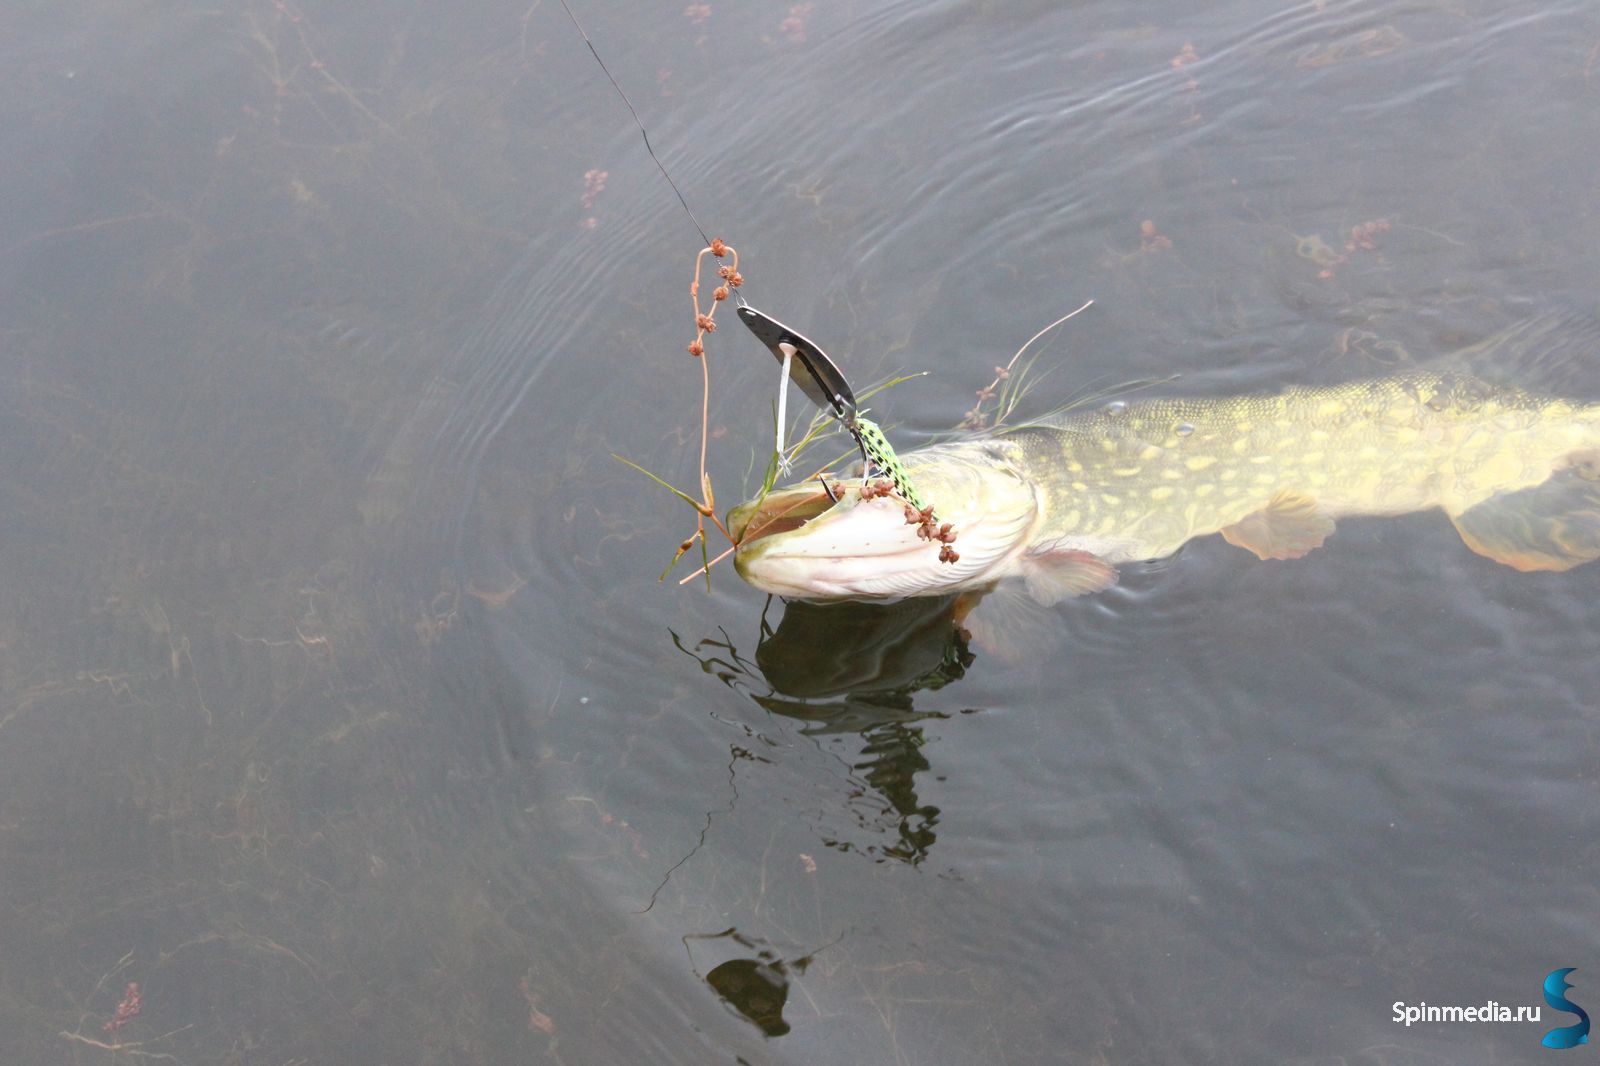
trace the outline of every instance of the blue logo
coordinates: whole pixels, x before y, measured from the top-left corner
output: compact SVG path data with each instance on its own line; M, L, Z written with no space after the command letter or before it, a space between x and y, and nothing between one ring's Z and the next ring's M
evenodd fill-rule
M1552 971L1544 978L1543 993L1546 1003L1554 1010L1576 1014L1579 1021L1573 1025L1555 1028L1546 1033L1542 1041L1544 1046L1556 1049L1569 1049L1588 1042L1590 1023L1589 1015L1565 996L1565 991L1572 987L1564 978L1576 969L1569 967Z

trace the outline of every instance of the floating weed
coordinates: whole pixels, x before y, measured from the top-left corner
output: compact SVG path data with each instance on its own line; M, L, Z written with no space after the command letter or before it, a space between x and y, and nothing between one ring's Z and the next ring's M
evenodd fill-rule
M716 331L716 311L743 283L737 251L716 237L697 253L690 291L697 333L686 350L702 364L702 399L700 447L700 497L695 497L637 463L613 452L614 458L645 475L696 510L696 529L682 541L659 577L662 582L697 543L700 547L701 568L678 582L684 584L703 573L710 589L710 568L733 553L740 543L717 515L711 478L706 468L708 444L710 375L705 336ZM813 414L796 444L786 449L775 446L769 454L755 502L758 508L794 462L813 445L849 428L856 446L847 448L801 481L820 479L829 497L837 495L825 480L827 473L861 447L873 452L861 435L868 433L883 445L869 463L887 464L893 478L896 465L879 429L863 417L865 409L844 420L826 408ZM1030 347L1044 335L1093 305L1092 299L1038 331L1001 367L995 367L995 380L977 392L977 401L961 423L961 429L1001 428L1043 376L1034 372L1037 354L1018 365ZM723 283L714 288L709 306L700 304L701 275L707 254L720 261L716 274ZM920 372L892 377L863 391L862 401L926 373ZM727 539L729 547L712 559L707 541L707 519ZM929 512L920 523L926 527L933 510L916 500L908 483L895 482L916 513ZM948 546L954 535L939 536L935 525L929 539L942 542L941 561L954 562L958 557ZM741 531L744 537L758 536L785 514L776 514L767 521ZM782 430L782 405L774 404L773 417L776 429ZM991 423L982 405L995 399L997 410ZM755 456L753 452L745 478L755 470ZM774 434L775 442L784 440L782 432Z
M716 331L715 315L718 308L744 280L737 268L737 251L717 238L698 253L691 291L697 334L686 350L702 363L702 415L700 461L701 494L698 499L645 467L615 452L612 456L674 494L697 512L697 528L680 544L658 579L664 581L679 562L698 542L703 565L678 583L683 584L704 573L709 590L710 568L731 554L739 544L717 515L713 487L706 463L709 435L709 368L705 344L706 334ZM797 443L782 452L775 447L769 453L757 498L758 505L775 487L778 479L811 446L843 432L843 426L829 412L819 411L811 417ZM699 301L701 271L706 255L732 260L716 270L722 282L713 292L710 306L703 308ZM867 388L862 394L863 400L925 374L920 372L892 377ZM707 520L727 539L729 547L713 558L709 552L706 530ZM857 449L850 446L803 480L822 478ZM746 531L746 535L758 535L770 523L763 523ZM746 478L753 472L756 458L753 451ZM774 403L773 416L775 424L779 413ZM770 520L785 517L781 513Z
M678 551L661 576L662 581L697 540L701 543L703 567L709 588L709 570L711 562L705 542L707 518L732 544L734 539L716 515L711 479L705 467L709 435L709 366L705 350L705 337L716 330L715 316L718 308L744 280L738 269L738 252L719 238L714 238L697 253L690 293L694 308L696 334L686 351L700 362L702 373L702 421L700 437L700 486L701 498L697 499L642 466L614 453L613 457L644 474L688 503L697 513L697 525L693 534L680 545ZM714 289L709 306L703 310L700 301L701 273L707 254L718 260L730 260L717 268L717 275L723 282Z
M1011 413L1033 384L1026 382L1035 360L1029 360L1020 372L1015 372L1017 363L1029 347L1050 331L1089 308L1095 302L1091 299L1073 311L1060 317L1030 337L1003 367L996 367L994 380L976 392L977 401L972 409L967 412L958 428L973 430L984 428L988 419L982 409L984 403L999 394L999 410L992 428L998 428Z

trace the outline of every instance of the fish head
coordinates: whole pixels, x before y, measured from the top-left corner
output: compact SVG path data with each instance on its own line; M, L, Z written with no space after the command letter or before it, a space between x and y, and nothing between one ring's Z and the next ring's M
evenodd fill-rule
M736 569L746 581L765 592L802 600L887 600L948 593L997 581L1025 548L1039 510L1033 487L1021 473L1014 449L996 440L931 447L903 457L910 479L923 498L935 508L936 524L953 526L956 562L941 561L941 541L926 539L902 498L862 493L859 480L846 480L830 495L816 480L788 486L733 509L727 526L739 544L735 557Z

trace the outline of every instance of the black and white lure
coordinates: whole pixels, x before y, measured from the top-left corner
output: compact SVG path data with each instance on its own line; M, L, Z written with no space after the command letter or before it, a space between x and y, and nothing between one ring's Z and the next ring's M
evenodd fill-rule
M786 421L787 388L791 380L811 400L824 410L831 410L854 438L864 457L866 476L886 476L904 499L920 510L927 506L916 492L896 454L878 425L864 416L844 375L827 355L811 340L775 319L746 304L738 307L737 312L742 321L771 352L783 368L780 384L776 447L781 458L784 450L783 432Z

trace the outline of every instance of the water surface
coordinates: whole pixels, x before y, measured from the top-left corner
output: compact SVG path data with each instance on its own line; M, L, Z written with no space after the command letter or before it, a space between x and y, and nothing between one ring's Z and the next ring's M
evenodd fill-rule
M629 455L682 485L696 478L699 395L687 289L698 238L559 5L528 3L16 5L0 55L0 189L0 589L0 1049L6 1061L350 1062L1522 1062L1550 1025L1395 1025L1392 1002L1538 1004L1546 971L1600 968L1595 839L1597 569L1523 576L1470 553L1441 514L1350 521L1305 561L1264 564L1213 537L1054 613L1015 658L953 642L935 603L836 611L768 603L722 568L709 591L655 580L693 515L609 454ZM1362 377L1438 360L1530 319L1555 325L1502 370L1518 383L1594 398L1600 18L1581 0L1006 4L580 5L579 12L702 223L740 248L751 301L816 337L858 382L926 369L878 401L902 448L947 432L1023 339L1090 296L1098 301L1047 346L1036 411L1081 389L1179 374L1165 389L1205 395ZM753 487L769 439L773 362L735 327L712 337L711 472L723 507ZM130 980L141 985L141 1013L106 1031Z

